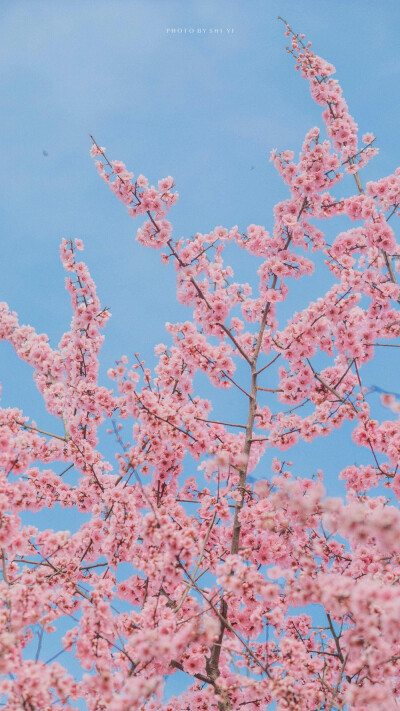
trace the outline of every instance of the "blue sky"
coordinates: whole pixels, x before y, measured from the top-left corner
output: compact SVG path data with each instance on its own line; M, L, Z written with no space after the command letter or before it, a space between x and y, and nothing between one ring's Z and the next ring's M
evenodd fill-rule
M394 170L399 163L398 92L400 65L397 47L400 8L397 0L377 3L339 0L191 2L165 0L88 2L30 2L1 3L0 58L2 96L0 150L3 165L0 193L3 267L0 297L19 313L20 320L48 333L54 346L69 325L71 314L58 253L60 238L82 237L86 247L84 256L95 279L103 305L110 306L113 317L108 324L102 358L103 374L123 352L129 356L138 351L152 363L153 344L165 340L164 322L187 319L189 314L175 302L174 273L161 265L158 254L135 243L136 224L98 178L88 154L91 132L113 159L123 159L136 174L143 173L153 182L168 174L174 176L181 198L171 214L177 237L222 226L261 224L272 228L272 206L288 194L268 159L271 148L299 150L306 130L321 123L319 108L310 99L308 86L294 70L292 58L285 52L286 40L278 13L312 40L315 51L334 63L352 112L363 131L374 131L381 153L368 168L367 178L377 178ZM3 406L23 405L27 413L49 427L49 420L31 383L31 369L17 361L7 343L0 348L0 380L3 384ZM318 295L325 284L324 274L293 292L297 307ZM391 386L390 372L379 365L370 378L385 389ZM167 31L187 28L186 35ZM326 450L325 440L315 446ZM222 28L221 35L209 30Z
M7 268L2 275L1 298L9 301L24 319L58 340L70 317L57 250L61 237L83 237L86 246L85 257L100 288L101 299L113 310L110 335L118 335L119 349L150 351L155 333L162 333L166 318L171 318L174 277L159 265L158 256L141 248L133 239L137 227L97 177L88 154L90 132L108 149L110 157L124 160L135 173L143 172L153 181L172 173L181 197L172 214L176 236L207 230L218 224L247 226L251 221L271 226L272 205L287 194L268 159L271 147L299 149L305 130L320 122L318 109L310 99L307 85L294 70L280 23L276 19L278 12L313 41L314 49L335 64L351 109L362 131L373 130L382 152L369 169L372 178L395 169L399 152L398 113L399 54L396 50L399 2L325 1L173 2L166 0L112 2L32 2L1 3L0 57L2 96L0 149L3 163L1 179L2 255ZM215 28L234 28L231 35L171 35L165 31L171 27Z
M157 252L143 249L134 240L137 226L98 177L88 155L91 132L113 159L122 159L135 174L144 173L153 182L169 174L174 176L181 199L170 214L177 237L208 231L217 225L247 227L251 222L272 228L272 206L288 194L268 159L271 148L299 150L306 130L321 123L319 108L311 101L307 84L294 70L292 58L285 52L286 41L278 13L312 41L315 51L333 63L361 132L374 131L381 153L364 172L366 180L392 172L399 163L398 92L400 65L397 45L400 10L397 0L378 3L340 0L192 2L177 1L47 2L32 0L0 5L0 79L2 90L0 153L3 163L0 190L3 270L0 297L19 313L20 321L48 333L54 346L69 325L71 313L58 251L61 238L81 237L85 243L84 257L95 279L102 304L112 309L101 360L103 375L120 355L138 352L152 364L154 344L166 340L164 322L188 319L190 314L175 301L174 271L161 266ZM53 424L32 384L30 367L18 362L7 343L0 347L0 380L3 385L2 406L20 405L45 428ZM341 449L343 462L338 461L339 432L329 441L319 440L300 457L299 465L315 470L322 458L331 460L332 473L345 464L349 452ZM299 308L324 290L326 273L322 271L305 284L296 283L290 303ZM367 378L385 389L396 389L383 359L389 350L382 349ZM250 262L241 261L239 277L251 280ZM218 410L233 406L233 392L217 403Z
M215 0L147 0L63 1L33 0L3 1L0 5L1 162L0 191L2 273L0 299L8 302L24 322L49 335L54 347L70 324L71 313L58 251L61 238L81 237L85 243L84 257L96 282L101 302L112 309L102 356L102 375L123 353L131 357L138 351L152 364L154 344L167 340L163 324L189 318L189 314L175 301L174 272L161 265L158 254L135 243L137 225L99 179L89 157L90 133L108 149L109 158L124 160L131 171L144 174L153 182L167 175L173 175L181 198L170 214L177 237L211 230L216 225L247 227L251 222L272 228L272 207L288 194L268 159L271 148L299 150L306 130L321 123L319 108L312 102L306 82L295 72L292 59L285 51L286 40L278 13L313 42L314 50L335 65L351 111L363 132L373 131L381 153L364 171L365 179L377 179L393 171L400 162L399 127L400 54L398 50L399 0ZM0 343L0 376L3 406L20 406L44 428L55 427L34 387L30 368L18 362L9 345ZM354 450L341 446L341 432L300 451L297 462L307 475L321 465L333 482L339 468L354 462ZM388 368L381 352L366 381L398 391L394 358ZM323 275L293 291L296 310L324 288ZM166 31L186 28L186 34ZM246 273L248 263L238 264Z

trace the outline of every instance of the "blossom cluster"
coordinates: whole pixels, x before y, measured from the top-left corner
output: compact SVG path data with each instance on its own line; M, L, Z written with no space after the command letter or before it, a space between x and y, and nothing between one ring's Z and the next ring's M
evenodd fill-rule
M50 433L18 408L0 408L0 547L1 559L0 700L10 710L41 711L86 708L90 711L233 711L272 708L283 711L396 708L399 697L400 630L399 587L400 409L394 395L382 397L393 418L380 421L371 408L363 374L377 347L398 347L400 287L397 280L399 248L390 219L399 212L400 170L363 188L359 171L376 152L373 134L365 134L359 150L356 125L333 74L334 69L286 26L299 70L309 82L313 99L322 106L327 139L314 127L306 134L298 160L292 151L272 151L271 160L288 189L288 197L275 206L271 230L252 223L246 228L216 226L207 233L175 239L167 214L178 198L170 175L153 186L142 174L135 178L122 161L107 159L106 150L93 141L91 153L101 177L134 218L145 220L136 233L140 245L162 249L162 263L175 266L178 300L189 310L187 321L166 324L167 342L156 345L157 366L152 371L139 355L123 356L108 370L109 388L100 383L99 359L108 312L101 305L87 266L76 258L83 241L62 240L61 253L73 315L71 325L54 349L46 336L23 324L4 302L0 304L0 339L10 343L18 357L32 368L34 381L55 424ZM369 460L367 464L350 464L337 474L345 483L347 500L326 497L322 471L293 473L293 463L274 455L328 434L344 426ZM291 303L292 278L306 281L316 269L325 269L325 293L283 319L281 303ZM72 507L79 519L75 532L26 524L24 513ZM254 260L258 283L240 282L226 256L236 247ZM58 657L42 661L42 640L56 635L64 628ZM167 699L164 681L177 673L185 677L188 687ZM320 224L339 216L348 223L333 240L323 232ZM117 447L113 462L103 456L101 424ZM345 198L336 194L339 183L354 176L356 192ZM217 409L205 394L204 379L221 392ZM71 657L76 658L82 674L71 675ZM236 410L246 414L238 423Z

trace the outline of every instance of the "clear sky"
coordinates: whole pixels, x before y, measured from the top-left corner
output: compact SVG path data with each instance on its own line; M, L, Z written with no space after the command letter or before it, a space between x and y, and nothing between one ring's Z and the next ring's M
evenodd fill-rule
M71 314L58 253L60 238L82 237L86 247L84 256L97 283L102 305L110 306L113 316L107 327L102 360L103 374L123 352L129 356L138 351L151 362L154 344L165 340L164 322L186 319L190 315L175 302L173 271L161 266L158 253L143 248L134 241L137 225L99 179L88 155L91 132L113 159L123 159L135 174L144 173L153 182L169 174L174 176L181 199L170 214L177 237L211 229L217 225L246 227L250 222L272 227L272 206L288 194L268 159L271 148L299 150L306 130L321 123L319 108L311 101L307 84L294 70L292 58L285 52L286 40L278 13L312 41L315 50L335 65L348 102L362 132L372 130L382 153L369 165L367 177L379 178L399 165L399 50L400 5L397 0L279 0L220 0L216 2L175 0L67 2L37 0L6 2L0 4L1 159L1 256L3 263L0 297L19 313L21 321L49 334L54 346L69 325ZM48 418L31 383L31 369L17 362L8 344L0 347L0 379L3 383L3 406L22 404L30 416ZM323 278L298 291L304 305L324 287ZM393 383L387 368L370 377L385 389Z
M321 123L320 110L310 99L307 83L295 72L292 59L285 51L284 26L275 19L280 15L311 40L315 51L333 63L360 132L373 131L381 152L364 173L368 180L391 173L400 163L399 126L400 53L398 49L400 6L398 0L272 0L79 0L2 0L0 7L0 81L1 87L0 132L1 272L0 301L6 300L24 322L49 335L54 347L70 324L71 314L58 253L61 238L81 237L85 244L84 257L96 281L103 306L110 307L113 317L107 327L102 359L102 374L123 354L139 352L151 362L154 344L166 340L164 322L188 319L189 314L175 302L174 272L160 265L159 254L134 242L137 226L98 177L89 156L90 133L107 148L110 159L122 159L135 174L144 173L152 182L172 174L181 198L170 214L176 237L209 231L216 225L247 227L251 222L272 228L272 206L288 194L268 159L271 148L299 150L306 130ZM0 380L3 384L3 406L20 406L43 427L51 424L32 383L31 368L19 363L8 345L0 343ZM299 454L299 464L313 472L318 464L334 477L354 454L338 448L336 434L330 443L324 439ZM381 359L370 371L369 381L398 392L400 386ZM325 287L322 279L315 278L308 294L303 285L295 296L304 305Z

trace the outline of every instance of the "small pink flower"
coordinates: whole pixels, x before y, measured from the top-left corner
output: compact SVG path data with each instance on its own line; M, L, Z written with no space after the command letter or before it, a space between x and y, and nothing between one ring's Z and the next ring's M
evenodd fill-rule
M363 143L368 144L372 143L375 139L375 136L371 133L365 133L364 135L363 133L362 139Z

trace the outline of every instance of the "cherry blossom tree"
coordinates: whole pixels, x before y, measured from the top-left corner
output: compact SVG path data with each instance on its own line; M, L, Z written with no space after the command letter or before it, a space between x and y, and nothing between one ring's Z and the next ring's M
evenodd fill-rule
M166 324L168 345L156 345L157 365L152 373L137 353L131 361L124 355L108 372L115 389L99 384L99 356L109 312L102 307L87 266L78 258L82 240L61 241L61 255L74 317L56 349L30 326L23 326L5 303L0 304L0 334L30 366L47 409L61 425L60 434L50 433L16 407L0 410L0 544L2 561L0 650L1 701L8 710L37 711L86 708L90 711L183 711L285 709L312 711L396 709L399 697L400 627L400 514L395 502L400 494L400 409L394 396L383 394L383 402L392 412L384 422L372 417L362 376L377 347L400 347L398 256L391 218L400 215L400 171L364 186L359 172L377 152L373 134L364 134L361 145L333 66L312 52L311 44L284 23L297 70L308 82L313 100L321 106L327 139L314 127L306 135L297 162L292 151L272 152L271 159L290 195L275 207L272 230L251 223L248 229L216 227L209 233L175 240L167 214L179 197L170 176L151 186L143 175L134 176L120 160L110 160L94 138L91 150L99 173L133 218L144 218L136 234L140 245L161 250L163 263L176 270L178 300L188 308L188 321ZM369 465L350 465L337 474L347 488L347 500L326 496L322 473L295 472L286 452L300 442L326 436L350 422L352 441L369 454ZM279 327L280 303L290 301L289 282L312 273L321 254L331 278L326 292ZM21 520L22 513L54 508L71 508L87 516L76 532L40 529ZM214 416L211 402L201 395L200 373L219 391L230 390L247 413L245 421L232 423L228 404L224 421ZM224 256L235 248L247 252L254 261L259 285L238 282ZM40 653L42 637L53 634L60 619L68 624L60 655L44 662ZM329 243L317 223L340 215L348 226ZM99 426L107 421L117 460L108 462L100 450ZM180 677L188 680L184 692L165 694L165 680ZM350 197L339 197L339 182L355 187ZM70 671L74 656L83 672L79 678ZM262 463L271 449L272 466Z

